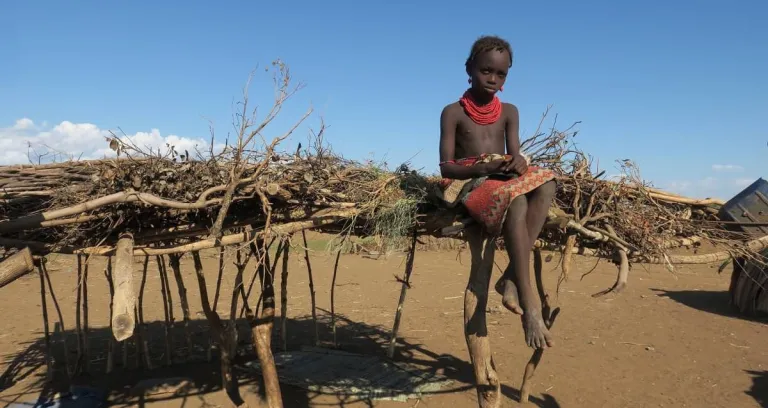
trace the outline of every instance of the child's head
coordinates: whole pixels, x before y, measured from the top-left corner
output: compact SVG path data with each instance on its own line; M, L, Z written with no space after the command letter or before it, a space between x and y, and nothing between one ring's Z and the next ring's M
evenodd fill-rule
M509 43L505 40L496 36L483 36L476 40L465 63L466 72L470 77L472 88L478 91L484 91L492 94L501 89L506 79L507 73L512 64L512 51Z

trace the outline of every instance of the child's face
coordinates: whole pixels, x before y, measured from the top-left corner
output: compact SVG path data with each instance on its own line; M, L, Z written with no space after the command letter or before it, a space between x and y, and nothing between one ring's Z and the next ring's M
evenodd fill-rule
M509 68L509 54L505 51L492 50L477 55L472 65L469 73L472 80L472 88L477 92L493 95L504 85Z

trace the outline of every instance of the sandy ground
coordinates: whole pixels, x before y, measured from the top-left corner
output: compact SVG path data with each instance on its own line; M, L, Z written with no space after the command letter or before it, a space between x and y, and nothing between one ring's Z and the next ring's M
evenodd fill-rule
M553 330L558 345L547 351L534 379L532 407L768 407L768 326L765 321L751 321L734 316L728 305L729 268L720 274L710 266L679 267L674 276L659 266L634 265L626 292L594 299L590 295L613 284L616 268L602 261L590 275L580 280L580 275L594 268L595 259L577 257L573 276L563 286L556 303L563 309ZM404 403L388 401L357 402L283 386L285 406L477 407L462 327L463 291L467 281L469 254L453 252L417 252L412 287L405 302L398 359L417 363L454 379L454 384L440 393ZM181 363L187 352L180 323L174 330L176 362L170 367L160 367L148 372L137 369L133 346L129 346L129 370L118 365L112 375L104 375L108 328L109 298L102 260L92 264L88 281L90 375L77 381L107 388L115 406L191 407L229 406L227 397L219 388L218 363L204 363L205 331L191 257L184 257L183 271L192 309L197 355L204 361ZM402 274L404 258L401 254L377 260L346 254L341 259L337 283L335 309L340 318L338 337L341 349L384 355L401 286L393 276ZM0 347L3 356L0 404L28 401L56 392L63 384L59 374L53 384L45 387L40 289L37 275L32 273L0 291L0 308L4 313ZM523 345L520 319L494 310L488 317L491 342L505 398L502 406L516 406L523 367L532 352ZM290 348L313 343L307 272L300 252L294 252L290 261L288 341ZM70 352L75 353L75 260L63 256L52 259L49 270L68 333ZM158 367L164 360L162 317L164 313L157 269L151 261L144 302L144 319L149 325L152 353ZM312 259L322 342L332 340L328 321L333 258L316 252ZM192 386L181 395L161 394L134 396L129 390L142 378L189 377ZM241 392L250 406L260 406L258 376L243 374ZM230 258L218 309L228 313L233 276ZM560 270L554 270L559 256L545 265L547 287L552 293ZM216 259L208 255L206 259L209 291L215 293ZM170 276L175 318L182 320L176 284ZM58 319L49 298L51 329ZM491 309L499 305L498 295L491 294ZM275 345L280 346L279 323L275 327ZM141 263L136 264L135 279L140 280Z

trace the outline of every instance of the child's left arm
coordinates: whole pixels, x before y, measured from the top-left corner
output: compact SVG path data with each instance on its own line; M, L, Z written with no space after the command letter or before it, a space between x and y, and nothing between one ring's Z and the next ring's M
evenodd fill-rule
M506 143L507 154L512 156L511 170L520 175L524 174L527 170L528 164L528 160L520 151L519 128L519 111L515 105L505 103L503 107L505 115L504 116L506 121L505 125Z

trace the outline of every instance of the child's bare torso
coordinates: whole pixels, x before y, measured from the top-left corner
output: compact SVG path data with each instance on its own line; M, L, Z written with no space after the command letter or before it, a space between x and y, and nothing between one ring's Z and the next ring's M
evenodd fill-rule
M456 124L455 135L455 155L454 159L458 159L477 156L484 154L507 154L506 132L508 120L510 120L509 109L515 109L513 105L506 103L502 104L503 109L501 118L495 123L488 125L480 125L474 122L465 112L462 106L457 102L448 106L448 113Z

